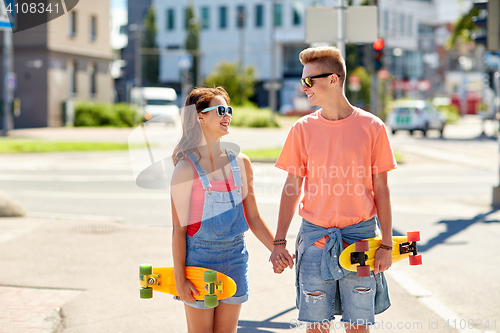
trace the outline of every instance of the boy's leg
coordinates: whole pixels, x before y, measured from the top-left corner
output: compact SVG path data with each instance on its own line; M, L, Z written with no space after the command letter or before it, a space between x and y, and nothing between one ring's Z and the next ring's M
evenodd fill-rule
M312 245L302 255L299 273L300 298L299 307L299 321L305 322L308 332L329 332L330 321L334 320L334 310L335 295L337 287L337 281L324 281L321 277L321 263L322 249Z
M339 285L342 302L342 320L347 333L354 332L369 332L369 325L373 324L375 319L374 312L376 285L375 275L373 273L368 277L358 277L356 272L351 272L339 280Z

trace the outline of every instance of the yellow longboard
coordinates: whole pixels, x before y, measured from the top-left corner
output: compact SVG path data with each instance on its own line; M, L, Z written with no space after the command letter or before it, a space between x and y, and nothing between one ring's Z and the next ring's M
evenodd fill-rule
M200 295L198 296L193 295L196 300L204 300L206 307L213 307L217 306L219 300L225 299L230 297L236 293L237 287L235 281L225 274L212 270L204 268L187 266L185 269L186 278L192 282L194 286L198 291ZM141 286L141 290L140 294L141 298L153 298L153 290L178 296L175 284L174 271L174 267L153 267L149 264L140 265L140 272L139 277Z
M347 270L357 272L358 276L370 276L370 270L374 270L375 254L379 248L382 240L381 237L372 238L358 241L344 249L339 258L340 265ZM407 236L394 236L393 239L392 262L397 262L409 258L410 265L418 265L422 264L421 255L417 255L417 243L420 239L419 231L407 232Z

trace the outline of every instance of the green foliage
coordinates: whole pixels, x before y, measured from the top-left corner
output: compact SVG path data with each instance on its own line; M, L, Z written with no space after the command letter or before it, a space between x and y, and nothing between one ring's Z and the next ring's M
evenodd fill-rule
M157 49L156 38L157 29L156 25L155 14L155 10L153 6L151 6L144 20L145 31L144 36L142 43L142 47L150 49ZM145 79L148 80L151 85L157 85L159 80L159 54L144 54L143 57L143 70Z
M109 142L71 142L31 140L17 139L0 139L0 154L6 153L10 154L15 153L34 153L57 152L82 151L100 151L121 150L125 150L129 149L129 145L127 143Z
M454 105L443 105L437 107L437 110L444 115L446 119L446 123L454 123L458 122L460 118L460 114L458 108Z
M254 86L256 81L255 76L255 70L253 66L248 66L244 68L243 73L240 73L238 64L236 64L225 62L220 62L214 70L205 80L205 86L210 87L219 85L225 88L231 98L233 105L243 105L248 102L250 97L254 96Z
M84 102L80 102L75 105L75 126L97 127L99 126L122 127L132 127L138 124L140 119L136 109L125 103L115 104L96 103Z
M479 11L476 7L472 7L469 12L460 18L455 25L454 32L451 36L447 43L446 47L449 49L453 47L458 40L461 39L467 42L471 41L471 37L472 33L477 27L472 18L479 15Z
M346 95L349 100L354 104L359 104L358 102L362 100L365 106L370 103L370 96L371 78L369 74L364 67L357 67L349 73L348 71L348 76L353 75L360 77L361 85L361 90L356 93L352 92L348 89L348 80L345 81L346 87Z
M187 23L187 33L185 43L185 48L192 57L192 65L190 69L190 73L193 81L197 79L198 68L199 46L199 40L200 24L196 20L194 12L194 5L192 0L186 10L185 14L185 18ZM196 85L201 85L201 82L196 82Z
M261 109L247 103L245 106L235 107L231 123L232 126L243 127L255 127L259 128L268 127L280 127L273 116L272 111L268 108Z

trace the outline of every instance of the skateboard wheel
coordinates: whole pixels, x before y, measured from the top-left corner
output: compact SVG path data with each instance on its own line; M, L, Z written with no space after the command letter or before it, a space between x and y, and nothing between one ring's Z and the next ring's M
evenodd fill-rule
M370 266L357 266L357 276L360 277L365 277L370 276Z
M422 263L422 256L420 255L413 255L409 256L409 261L410 265L421 265Z
M410 242L415 242L420 241L420 232L418 231L409 231L411 232L407 232L407 240Z
M362 241L356 241L355 244L355 251L358 252L364 252L369 251L369 242L365 240L360 240Z
M143 299L149 299L153 298L153 289L151 288L141 288L140 291L140 298Z
M207 307L211 307L209 308L215 307L218 305L217 296L215 295L205 295L204 298L204 305Z
M152 273L152 265L150 264L143 264L141 265L140 266L140 275L151 275Z
M217 281L217 272L215 271L209 270L204 272L204 282L207 283L212 283Z

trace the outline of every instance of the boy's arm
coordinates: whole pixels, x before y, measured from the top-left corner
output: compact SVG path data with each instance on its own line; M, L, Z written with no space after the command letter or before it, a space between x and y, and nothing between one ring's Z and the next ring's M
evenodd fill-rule
M303 178L289 173L284 186L282 193L279 212L277 229L275 239L278 240L286 239L287 233L293 217L299 203L302 192L302 188ZM272 251L270 259L274 266L278 260L282 261L287 260L291 269L293 266L293 258L290 254L285 245L275 245Z
M382 244L392 247L392 213L390 199L390 193L387 176L387 171L379 173L373 175L373 183L375 204L382 234ZM376 254L375 263L375 268L374 273L377 274L386 270L392 265L392 251L384 249L379 249Z

